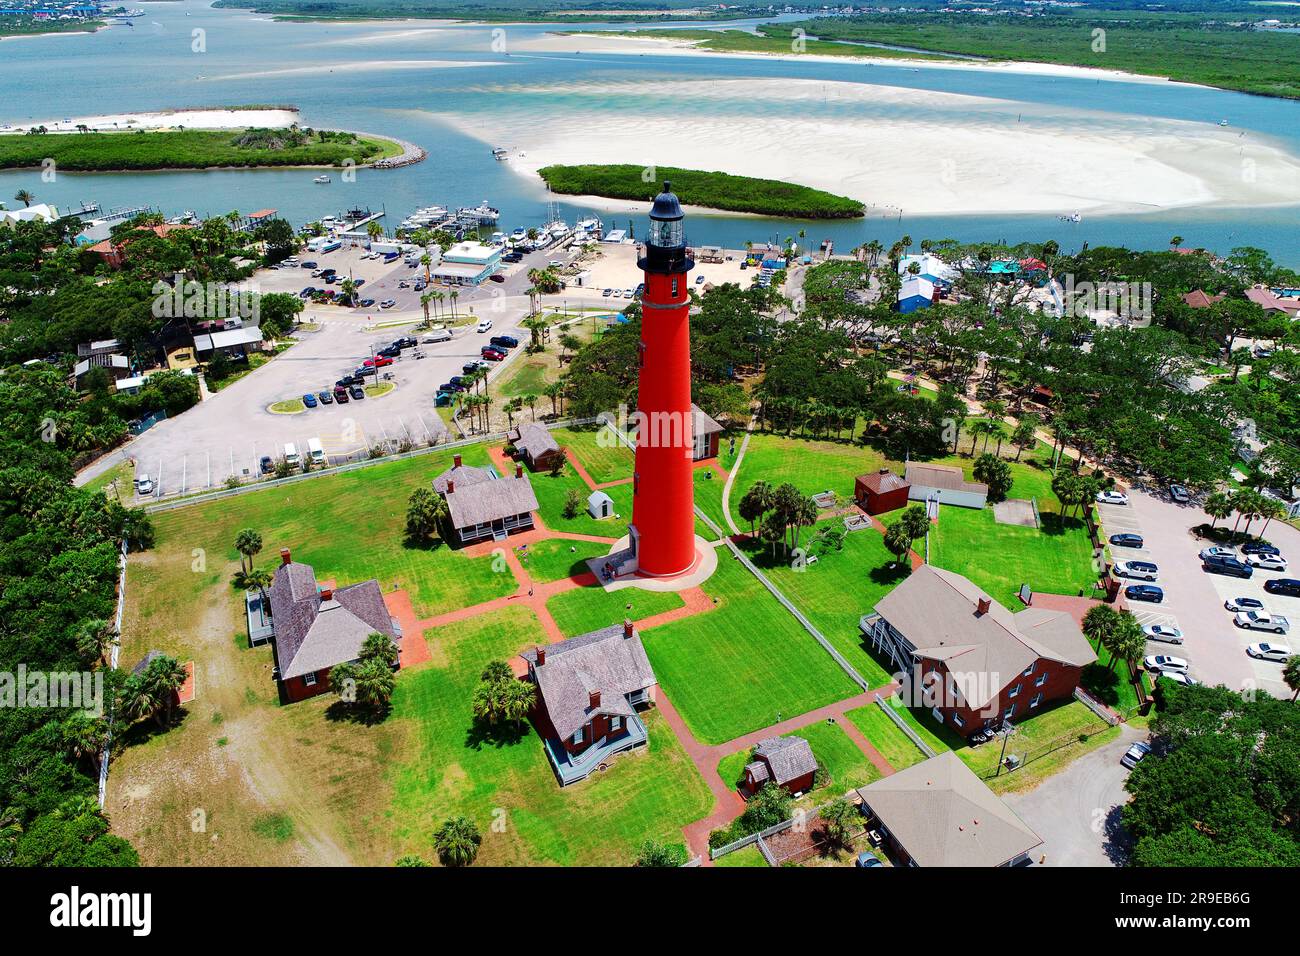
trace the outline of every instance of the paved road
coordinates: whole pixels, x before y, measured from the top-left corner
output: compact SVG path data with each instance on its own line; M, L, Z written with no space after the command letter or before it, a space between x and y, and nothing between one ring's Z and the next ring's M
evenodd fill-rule
M1117 866L1124 860L1125 836L1119 824L1120 807L1130 798L1123 787L1129 772L1120 762L1120 758L1131 743L1147 735L1127 725L1121 725L1121 737L1081 757L1031 791L1007 795L1003 799L1021 818L1043 838L1045 844L1033 853L1048 866L1094 867Z
M1240 630L1232 625L1232 615L1223 606L1224 599L1240 595L1261 597L1267 608L1300 622L1300 599L1264 593L1262 582L1280 573L1258 571L1250 581L1204 573L1198 554L1209 543L1196 538L1189 529L1211 520L1198 506L1177 504L1141 491L1130 492L1130 506L1098 505L1098 511L1107 535L1131 530L1144 535L1144 549L1111 548L1116 561L1142 557L1159 565L1158 583L1166 593L1163 604L1129 603L1142 624L1167 623L1183 629L1185 641L1181 648L1163 643L1149 643L1149 653L1170 653L1188 659L1192 675L1206 684L1222 684L1234 689L1260 688L1276 696L1291 696L1281 678L1282 665L1253 660L1245 654L1245 646L1274 636ZM1300 562L1300 531L1280 522L1271 522L1267 536L1293 562ZM1294 644L1297 635L1283 639Z

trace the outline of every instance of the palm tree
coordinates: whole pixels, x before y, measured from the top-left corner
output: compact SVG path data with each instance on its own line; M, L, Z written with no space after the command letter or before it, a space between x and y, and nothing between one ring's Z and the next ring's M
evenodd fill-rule
M451 306L452 317L453 323L456 319L456 312L455 305L459 295L458 290L453 289L448 293Z
M1226 519L1234 510L1232 497L1228 494L1221 491L1214 491L1207 496L1203 505L1203 509L1212 519L1211 528L1216 526L1218 520Z
M251 571L252 565L252 559L262 550L263 544L262 536L256 529L246 528L237 532L234 544L236 549L242 556L241 567Z
M1082 623L1082 631L1098 652L1114 633L1118 625L1119 613L1109 604L1095 604L1085 613Z
M564 391L564 385L563 381L558 380L547 384L544 388L542 393L552 400L552 407L553 415L559 416L560 412L560 404Z
M420 303L423 311L424 319L424 324L428 325L430 321L430 303L433 297L433 293L423 293L420 298Z
M444 865L451 866L467 866L475 860L481 841L481 837L474 822L467 817L461 816L446 820L433 835L432 843Z
M1300 655L1293 655L1286 661L1283 671L1283 679L1287 686L1294 691L1292 701L1295 702L1300 695Z
M420 257L420 263L424 266L426 282L431 281L431 267L432 257L426 253Z
M1258 536L1262 538L1266 532L1269 524L1274 519L1283 519L1286 515L1286 508L1278 500L1261 494L1258 504L1259 516L1265 518L1265 523Z
M35 195L26 189L19 189L14 196L15 201L23 202L24 207L30 207L31 202L35 200Z
M1141 659L1146 647L1146 637L1140 624L1131 612L1125 611L1118 615L1117 626L1112 639L1112 658L1110 663L1112 670L1118 660L1122 660L1128 664L1131 677L1137 664Z
M76 760L89 758L98 774L101 753L108 740L108 728L106 720L89 716L83 712L78 712L62 725L63 740L68 750Z

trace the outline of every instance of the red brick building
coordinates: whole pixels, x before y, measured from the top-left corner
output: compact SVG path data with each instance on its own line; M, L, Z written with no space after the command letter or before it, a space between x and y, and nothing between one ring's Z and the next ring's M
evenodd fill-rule
M343 588L319 588L312 566L292 561L289 549L281 549L282 563L277 569L269 592L275 663L274 675L280 688L282 702L295 702L330 690L329 672L335 665L357 660L365 640L373 633L385 634L397 643L401 633L398 622L388 614L378 582L373 579Z
M753 759L744 769L743 789L750 795L770 782L782 787L794 795L805 793L812 789L817 768L817 762L809 744L804 738L793 736L766 738L757 744L752 754Z
M870 515L877 515L907 507L910 485L906 480L886 468L879 471L856 477L854 495L855 501Z
M604 759L646 742L648 734L636 711L653 704L656 682L640 638L630 620L521 654L527 665L527 678L537 686L537 701L533 717L561 786L586 778Z
M1098 659L1070 613L1030 607L1013 614L961 575L924 564L876 605L875 614L864 618L861 627L869 642L904 674L904 696L910 706L926 706L935 718L962 736L1036 714L1053 702L1071 697L1084 668Z

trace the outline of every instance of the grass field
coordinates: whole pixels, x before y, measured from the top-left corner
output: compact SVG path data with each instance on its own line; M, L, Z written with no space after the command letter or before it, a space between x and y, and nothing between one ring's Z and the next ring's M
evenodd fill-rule
M1077 519L1061 519L1059 515L1048 513L1042 515L1042 529L996 523L991 506L978 510L945 505L930 536L930 563L961 574L989 592L992 597L1012 609L1020 606L1017 593L1022 584L1028 583L1034 591L1067 595L1090 594L1092 585L1097 579L1090 542L1082 522Z
M676 593L650 591L638 588L625 588L610 592L594 585L563 592L552 597L547 602L547 608L564 634L569 637L589 632L628 619L637 620L656 614L682 607L684 602Z
M610 545L579 540L557 539L547 539L528 546L526 552L520 554L521 562L534 582L546 583L589 571L584 559L608 553Z
M798 607L874 688L890 682L890 674L868 651L858 625L861 616L869 612L880 599L906 577L907 569L901 565L892 570L887 567L895 558L884 546L882 536L872 528L847 534L842 550L820 553L816 564L795 566L789 557L772 558L770 549L756 542L747 542L744 547L750 557L769 577L788 599ZM800 542L807 543L813 532L806 528Z
M702 587L720 603L715 610L648 630L642 634L646 649L660 682L697 738L712 745L852 695L857 688L815 641L739 563L723 554L716 572Z
M712 469L696 468L694 474L694 502L725 534L729 530L722 504L723 491L725 486L725 480L720 477ZM707 540L717 539L715 534L701 532Z
M551 530L595 535L617 539L625 535L632 516L632 484L612 486L604 490L614 502L615 514L622 516L599 520L592 518L586 510L587 499L591 491L571 465L566 462L563 471L555 476L541 472L532 473L530 479L539 503L540 514L545 525ZM565 497L570 490L576 491L580 500L580 511L573 519L563 517Z
M633 452L619 441L609 426L566 429L557 429L554 433L557 442L570 450L597 484L628 478L632 477L634 456Z
M237 145L237 139L249 131L182 130L155 132L99 132L68 134L43 134L0 137L0 168L38 168L48 157L65 171L148 170L230 167L339 166L349 159L359 164L402 153L402 147L391 141L363 137L354 142L330 141L278 148Z
M445 654L444 666L430 666L402 676L392 718L413 746L406 759L394 765L390 775L394 796L389 816L401 852L417 853L430 860L429 835L444 818L463 813L476 821L484 838L478 861L485 864L619 865L633 861L638 844L649 838L680 844L682 825L706 815L712 802L708 789L667 726L653 710L643 715L650 735L647 746L614 759L610 770L563 789L557 785L540 741L530 726L517 739L483 738L471 720L469 703L483 667L491 659L504 659L523 646L545 640L535 617L524 608L511 608L437 629ZM493 821L500 821L503 832L493 830Z
M924 754L889 718L875 703L848 711L846 715L896 770L902 770L926 759Z
M837 723L815 722L783 736L800 736L808 742L819 764L830 776L825 786L811 792L814 802L823 802L832 793L840 793L863 786L881 778L882 774ZM720 778L729 786L738 787L743 777L744 768L750 759L752 749L745 749L728 755L720 761L717 768Z
M767 867L768 863L763 857L756 845L751 844L733 852L720 857L712 863L716 867L733 868L756 867Z

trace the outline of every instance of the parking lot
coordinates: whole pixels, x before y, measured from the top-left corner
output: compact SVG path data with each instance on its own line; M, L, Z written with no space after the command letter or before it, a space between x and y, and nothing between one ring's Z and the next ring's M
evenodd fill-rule
M1204 572L1198 553L1211 543L1195 538L1190 529L1210 520L1196 504L1180 505L1144 492L1131 492L1129 505L1096 505L1106 536L1128 532L1142 534L1144 547L1137 549L1110 546L1115 562L1138 559L1154 562L1160 570L1155 584L1164 589L1164 601L1158 604L1133 601L1126 602L1141 624L1167 624L1181 629L1185 640L1181 646L1160 642L1148 642L1148 654L1169 654L1189 660L1191 676L1208 685L1222 684L1234 689L1260 688L1275 696L1292 696L1281 678L1282 665L1250 658L1245 651L1247 645L1264 641L1294 645L1294 635L1281 636L1235 627L1223 601L1238 596L1259 597L1269 611L1300 621L1300 598L1265 593L1263 585L1269 578L1295 575L1295 567L1287 573L1257 569L1249 580ZM1269 525L1268 538L1292 561L1300 560L1300 532L1278 521ZM1143 583L1124 579L1124 584Z

